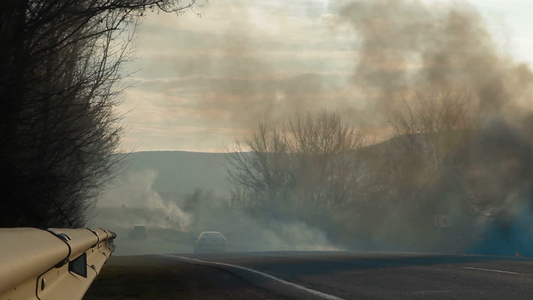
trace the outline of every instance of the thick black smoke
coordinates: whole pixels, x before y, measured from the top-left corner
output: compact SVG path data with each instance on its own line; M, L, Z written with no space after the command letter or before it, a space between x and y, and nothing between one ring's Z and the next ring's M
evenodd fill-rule
M490 116L497 115L509 122L513 123L529 114L531 107L533 73L528 65L514 61L510 56L502 52L488 31L485 21L473 7L465 3L441 4L412 0L375 0L371 1L354 1L341 10L342 21L351 23L361 41L361 47L354 59L358 62L353 75L353 83L368 97L374 99L377 107L382 110L395 109L402 95L408 95L414 91L433 91L468 90L475 98L480 110Z
M415 92L432 93L467 92L471 98L470 109L480 116L480 123L475 126L476 132L466 141L471 152L463 154L468 163L462 182L456 184L463 194L467 193L474 207L470 222L475 224L470 237L480 242L469 251L502 254L509 254L531 248L531 234L532 172L531 128L530 123L533 100L533 73L528 65L514 60L510 55L503 53L490 34L482 17L473 7L465 3L444 4L413 0L375 0L369 1L355 1L341 9L339 22L351 24L360 39L361 47L354 59L358 61L352 77L353 85L366 97L373 100L377 118L385 118L402 107L415 105L411 97ZM449 195L458 191L443 191ZM457 235L458 241L466 236ZM421 202L415 206L428 204ZM422 197L420 201L428 201Z

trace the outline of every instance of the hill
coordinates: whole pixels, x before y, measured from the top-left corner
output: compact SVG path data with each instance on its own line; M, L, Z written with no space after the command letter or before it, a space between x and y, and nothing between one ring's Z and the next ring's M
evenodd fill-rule
M226 160L224 153L202 153L179 151L150 151L148 152L135 152L127 155L125 159L125 164L126 170L123 175L127 176L132 174L149 170L153 171L157 174L151 188L161 194L190 194L196 189L212 190L215 194L226 194L228 191L228 186L226 180L227 173L225 164Z

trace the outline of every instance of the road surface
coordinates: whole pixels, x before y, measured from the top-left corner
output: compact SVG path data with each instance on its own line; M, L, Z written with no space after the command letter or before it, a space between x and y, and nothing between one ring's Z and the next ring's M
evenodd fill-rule
M283 252L256 252L205 254L200 255L188 254L174 254L147 256L143 258L158 264L174 265L175 271L188 266L186 278L200 278L206 282L219 282L217 276L223 277L224 286L232 285L234 291L241 290L239 294L224 296L230 299L408 299L533 299L533 259L520 257L481 256L471 255L439 255L408 253L384 253L330 252L308 252L287 251ZM197 299L216 299L217 293L205 293ZM243 292L245 288L251 293ZM203 283L199 286L210 286Z
M285 281L330 295L346 299L533 299L533 260L519 257L434 255L424 254L330 252L329 252L260 252L256 253L189 255L180 256L198 259L203 261L223 263L221 266L231 270L226 264L244 267L274 276ZM238 268L240 276L246 279L247 271ZM257 285L258 278L250 280ZM269 278L263 276L264 282Z

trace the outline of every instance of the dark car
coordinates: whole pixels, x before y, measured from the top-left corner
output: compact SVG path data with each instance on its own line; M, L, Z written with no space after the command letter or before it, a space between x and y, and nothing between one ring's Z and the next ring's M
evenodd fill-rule
M129 238L132 240L144 240L148 238L148 232L146 226L142 225L136 225L130 230L129 234Z
M222 233L217 231L203 231L198 237L194 244L194 253L215 252L226 252L226 239Z

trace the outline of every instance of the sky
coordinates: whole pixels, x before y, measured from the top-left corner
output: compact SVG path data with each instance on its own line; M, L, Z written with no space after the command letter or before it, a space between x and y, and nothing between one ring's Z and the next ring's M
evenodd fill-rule
M322 0L280 1L209 0L204 7L195 8L201 18L190 11L180 15L149 13L139 28L135 42L135 58L126 65L124 83L129 86L117 111L122 116L126 132L118 151L179 150L205 152L221 152L252 132L261 121L276 125L291 116L325 109L340 112L358 125L366 128L373 142L389 138L387 111L399 103L398 95L417 89L469 86L480 99L490 99L493 94L505 94L514 104L497 104L497 111L527 111L531 109L530 67L533 63L533 0L422 1L398 0L354 1ZM504 87L495 92L489 87L494 85Z

